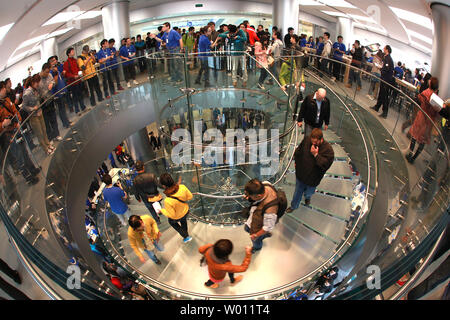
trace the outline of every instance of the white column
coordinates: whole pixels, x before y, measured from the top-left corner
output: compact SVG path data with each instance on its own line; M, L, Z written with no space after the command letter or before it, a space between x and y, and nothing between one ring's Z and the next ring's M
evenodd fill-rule
M447 32L450 30L450 7L447 5L438 3L434 3L431 5L434 27L434 31L432 51L431 75L439 79L439 96L444 99L450 98L450 76L449 78L450 62L449 56L450 48L450 40Z
M278 28L281 33L282 37L287 33L289 27L294 27L294 33L296 34L298 33L299 17L299 0L272 0L273 5L272 10L273 25L278 27Z
M343 43L345 44L346 48L346 49L351 48L351 47L354 42L353 29L353 25L352 20L349 19L344 17L338 17L337 26L337 33L335 41L336 40L337 42L337 36L341 35L343 38Z
M40 45L40 47L41 59L43 63L47 62L48 58L54 55L58 55L58 49L57 42L55 37L54 37L43 40Z
M102 21L104 34L104 38L110 40L108 39L114 38L117 47L119 47L121 39L125 37L130 37L130 29L129 6L129 0L113 0L108 4L102 7Z

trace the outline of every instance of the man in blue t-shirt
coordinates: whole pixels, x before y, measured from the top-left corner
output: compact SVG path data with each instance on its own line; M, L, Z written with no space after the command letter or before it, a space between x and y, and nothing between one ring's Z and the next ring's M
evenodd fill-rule
M119 76L118 72L118 68L119 64L118 65L117 57L119 54L114 45L115 45L115 39L111 38L108 42L109 49L112 57L111 59L107 61L106 65L110 70L112 75L116 81L117 86L118 90L124 90L124 89L121 85Z
M304 34L302 34L300 40L300 42L299 43L301 48L306 47L307 40L306 37L308 37Z
M182 78L181 73L182 68L180 62L182 58L179 54L183 52L184 47L181 35L176 31L172 29L169 22L165 22L161 29L164 33L161 39L154 34L150 36L156 39L161 45L161 46L166 48L172 56L169 60L169 73L172 81L178 82L182 82Z
M120 50L119 54L122 60L125 60L122 65L123 65L125 80L127 83L127 87L129 88L131 87L130 80L132 79L134 84L139 84L136 80L136 74L134 64L134 60L133 60L136 56L136 48L131 44L131 40L130 38L126 38L126 45L121 47Z
M403 79L403 76L404 72L402 68L401 69L402 63L399 61L397 65L394 69L394 77L398 78L399 79Z
M112 59L113 55L109 48L109 44L107 39L103 39L100 44L100 49L97 53L96 57L100 65L100 70L102 73L102 78L104 94L107 99L109 98L111 92L111 95L116 94L112 77L111 72L108 67L108 62Z
M338 36L338 41L333 44L334 53L333 54L333 59L337 61L333 61L333 80L340 80L341 65L342 57L346 50L346 47L344 43L343 45L343 38L342 36Z
M212 28L207 26L200 29L201 34L199 39L198 48L198 54L201 64L201 66L197 77L195 81L196 84L200 84L201 76L203 72L204 74L205 86L209 86L209 77L208 60L208 56L210 56L210 49L216 45L216 42L212 44L209 38L212 33Z
M70 128L71 123L68 119L65 106L66 102L69 106L68 96L68 92L66 88L66 83L63 77L63 66L58 62L58 58L56 55L49 58L48 62L51 66L50 72L54 79L55 84L52 89L51 94L55 95L54 100L58 110L59 116L63 124L64 128Z
M108 174L104 174L102 178L102 182L106 185L103 191L103 199L109 203L112 212L118 217L124 227L128 225L128 220L131 215L131 213L128 207L124 202L123 199L125 199L129 196L123 191L119 181L117 183L119 186L114 186L112 180L111 176Z

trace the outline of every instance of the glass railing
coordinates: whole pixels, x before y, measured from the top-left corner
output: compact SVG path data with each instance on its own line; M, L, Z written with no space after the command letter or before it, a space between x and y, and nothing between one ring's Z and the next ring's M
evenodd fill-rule
M329 296L338 299L372 299L388 288L384 295L385 299L402 297L397 291L390 288L399 278L408 273L412 278L417 280L416 270L423 270L421 266L426 256L448 221L448 168L447 127L443 126L438 112L428 109L424 110L417 103L418 88L403 80L395 79L395 84L385 82L373 74L380 73L373 64L367 63L363 64L361 69L350 65L351 59L344 57L344 62L323 60L340 70L339 77L332 78L332 74L317 67L317 62L321 58L310 53L306 69L313 75L318 75L322 82L334 90L349 106L357 118L368 138L377 159L377 180L378 186L376 192L370 191L376 201L381 198L385 206L385 216L379 215L380 220L373 220L374 224L381 223L382 233L372 250L371 258L358 266L360 270L353 270ZM366 96L379 86L386 86L388 93L388 110L386 118L379 117L369 108L376 104L376 91L374 96ZM424 150L412 162L407 156L411 147L409 135L417 139L424 139ZM381 290L369 290L367 284L375 278L367 271L371 265L381 269ZM361 79L361 84L353 82L353 88L349 83L353 73ZM417 136L417 128L426 128L422 133L425 137ZM417 153L418 143L417 141L413 154ZM371 210L376 210L378 206L372 205ZM405 131L410 125L413 129Z
M255 177L272 182L287 192L289 200L295 187L293 152L303 136L292 117L299 112L296 105L298 89L293 85L304 77L306 88L302 95L312 94L319 87L326 87L332 110L328 130L324 131L325 137L335 148L335 163L326 175L327 183L316 188L319 195L334 197L324 205L312 202L313 209L337 221L343 226L342 234L334 233L295 213L286 215L287 225L299 224L332 243L321 255L319 263L291 280L264 290L233 295L217 295L194 292L161 282L139 270L140 264L123 251L124 231L105 217L97 222L102 234L101 239L111 258L145 285L157 296L169 299L239 298L244 299L283 299L300 288L313 292L318 278L345 260L347 251L358 249L354 244L361 243L360 232L370 227L366 222L384 216L381 243L388 243L390 235L399 227L398 237L377 252L382 272L398 262L397 254L402 232L406 230L417 238L416 245L430 238L427 234L445 215L448 203L446 179L448 160L447 146L432 149L444 140L437 126L438 134L422 154L412 166L406 163L399 149L408 146L401 131L400 122L406 120L405 115L391 108L388 118L380 121L374 117L362 92L376 78L365 72L361 90L351 90L339 82L332 82L326 74L307 64L308 56L297 54L276 59L277 68L266 69L271 84L257 85L260 71L254 58L243 52L239 59L226 51L219 51L207 59L210 71L208 83L196 80L201 59L196 55L172 55L157 53L133 59L144 62L147 68L140 77L140 85L111 97L75 119L76 123L65 131L63 141L58 142L54 157L48 157L30 133L35 112L22 122L4 156L2 175L4 180L1 204L5 212L2 216L9 233L16 240L18 247L41 271L60 285L53 289L62 296L69 292L81 299L94 298L90 294L98 293L97 298L124 298L95 265L96 257L88 254L89 244L82 239L85 195L96 169L114 147L133 133L151 123L156 123L163 142L161 161L149 161L147 167L159 172L168 171L175 177L181 176L182 180L195 194L192 204L192 220L228 228L235 227L245 221L238 214L246 204L242 199L243 186L248 179ZM261 114L260 128L280 130L280 136L263 138L255 143L259 148L261 141L270 144L280 140L280 158L278 170L266 179L258 175L257 163L232 164L228 163L208 165L192 162L179 166L168 159L175 146L171 138L173 130L180 127L194 133L196 120L205 120L208 129L216 127L220 129L247 128L249 122L241 121L246 111ZM74 258L83 273L81 290L68 290L65 284L70 275L65 271ZM360 273L357 278L338 288L334 295L357 289L367 277ZM420 108L410 97L394 88L398 100L407 101L411 111ZM234 63L248 66L246 74L229 75ZM215 108L226 117L224 121L212 122ZM192 155L199 146L194 142L176 141L187 144ZM274 76L286 62L283 82ZM30 162L40 169L39 182L29 178L36 175ZM219 209L215 205L229 200L236 203ZM220 146L227 152L237 152L234 146ZM410 199L420 199L421 212L412 204L418 202ZM295 73L286 66L294 62L296 66ZM346 206L342 213L332 206L342 206ZM100 206L103 216L107 216L105 206ZM358 192L362 185L368 192ZM418 159L425 159L429 162L425 165ZM134 125L125 125L126 118ZM354 210L359 205L360 214ZM123 62L117 65L122 70Z
M331 208L316 206L325 215L337 220L346 230L338 237L328 237L326 230L312 230L333 243L333 247L318 266L301 277L286 285L261 292L237 295L214 295L184 290L158 280L159 273L145 271L146 267L137 258L126 244L126 235L115 219L104 218L103 234L106 238L108 250L115 259L120 258L119 264L133 274L137 275L153 290L157 290L162 296L186 299L225 298L279 298L300 284L310 281L322 273L324 269L348 250L364 224L363 216L359 219L350 219L350 206L354 187L360 183L370 184L368 147L363 136L358 134L361 130L350 110L336 97L336 104L340 104L345 112L331 119L329 129L325 134L337 149L336 164L327 175L331 184L318 189L323 195L332 195L336 201L342 200L346 205L342 213ZM238 215L246 203L242 200L244 183L254 176L254 171L241 170L248 173L244 179L238 180L229 179L227 183L222 183L223 190L207 184L210 180L217 185L217 177L208 180L208 174L224 173L230 178L230 169L237 170L228 164L208 167L204 165L186 164L180 168L169 160L166 170L172 174L176 181L180 176L189 189L196 191L191 210L190 219L197 223L206 223L212 226L235 227L245 221ZM249 103L252 96L263 96L257 88L253 88L256 78L254 69L248 68L247 88L220 88L220 81L210 80L207 89L186 90L189 100L198 103L187 103L188 97L173 98L162 109L157 125L165 128L178 127L168 123L172 118L187 119L184 124L189 128L189 107L203 109L199 115L195 114L192 119L210 119L212 115L206 115L208 104L221 106L234 103ZM281 114L278 127L286 127L286 133L291 133L287 144L283 145L279 169L273 176L268 177L269 181L280 187L292 196L295 182L292 178L295 171L292 161L293 153L300 140L296 122L291 122L297 106L295 102L296 95L295 86L288 86L282 93L291 100L290 114ZM343 141L338 130L349 133L355 147L347 153L339 144ZM301 224L307 228L313 228L293 213L286 224ZM230 200L235 202L242 201L234 207L225 207L223 211L216 211L218 202L222 204ZM185 142L193 154L197 145L203 148L208 145L194 142ZM263 98L274 104L283 103L265 93ZM218 58L227 61L226 52L217 52ZM218 71L217 79L223 79L227 64L222 71ZM308 84L306 93L313 93L316 87ZM283 57L283 61L287 61L302 58L298 57ZM302 72L299 68L298 75L291 78L300 81ZM163 132L163 137L168 138L171 134L170 129ZM345 191L335 186L341 182L345 184ZM228 128L239 127L238 122L233 122ZM169 225L164 225L159 227L166 231ZM284 119L288 120L291 124L283 125ZM367 196L363 195L362 202L367 202ZM225 153L232 148L224 146ZM243 167L255 164L250 162L243 165ZM248 62L254 59L246 55ZM354 164L361 167L358 172ZM147 168L155 167L148 163ZM187 78L194 78L191 73ZM162 149L167 149L163 142ZM281 84L275 79L273 83ZM209 61L212 66L214 62Z

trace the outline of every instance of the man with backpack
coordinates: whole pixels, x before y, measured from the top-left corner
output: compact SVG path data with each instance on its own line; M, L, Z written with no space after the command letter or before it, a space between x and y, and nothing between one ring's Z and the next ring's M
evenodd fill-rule
M245 231L249 233L253 245L251 253L254 253L262 249L264 239L271 236L272 231L279 218L283 215L287 205L286 197L283 191L278 191L270 184L263 183L257 179L251 179L245 186L245 198L251 202L251 205L248 211L249 216L245 224Z

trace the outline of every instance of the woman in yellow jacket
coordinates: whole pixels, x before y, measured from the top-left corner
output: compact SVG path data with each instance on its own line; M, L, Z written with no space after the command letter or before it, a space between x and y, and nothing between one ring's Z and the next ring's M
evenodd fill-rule
M135 252L138 257L139 257L140 261L144 263L145 259L141 251L142 250L148 254L149 258L159 265L161 262L156 256L154 252L153 252L155 248L160 251L165 250L160 242L161 233L158 228L156 221L149 215L141 215L143 216L132 215L129 219L128 237L130 245Z
M186 202L194 197L185 185L181 184L175 183L171 175L167 173L163 173L160 177L160 183L165 190L164 193L167 196L164 200L164 208L161 209L161 213L168 217L168 222L183 238L183 242L186 243L192 240L188 233L187 219L187 215L189 212L189 206Z

